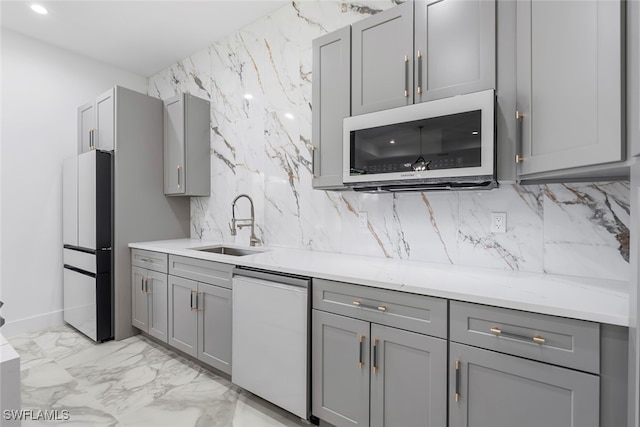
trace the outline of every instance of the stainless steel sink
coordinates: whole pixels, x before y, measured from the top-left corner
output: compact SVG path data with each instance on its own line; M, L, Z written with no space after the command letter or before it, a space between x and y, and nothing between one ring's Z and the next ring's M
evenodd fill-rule
M212 246L214 247L193 248L193 250L220 254L234 256L244 256L264 252L263 250L252 249L244 248L239 248L223 246Z

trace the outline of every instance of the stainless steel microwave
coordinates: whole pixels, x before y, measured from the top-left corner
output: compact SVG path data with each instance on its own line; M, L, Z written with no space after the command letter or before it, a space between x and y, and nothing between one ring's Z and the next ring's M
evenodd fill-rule
M412 190L493 188L497 186L495 152L495 95L493 89L346 118L343 124L343 182L356 190L367 191L403 191Z

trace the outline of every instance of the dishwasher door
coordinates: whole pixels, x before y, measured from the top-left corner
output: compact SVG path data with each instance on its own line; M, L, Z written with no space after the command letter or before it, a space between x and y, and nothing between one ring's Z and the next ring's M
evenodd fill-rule
M309 417L309 357L308 353L309 339L308 281L258 273L256 277L234 275L232 291L233 310L232 337L232 382L245 389L304 419ZM268 281L257 277L269 277Z

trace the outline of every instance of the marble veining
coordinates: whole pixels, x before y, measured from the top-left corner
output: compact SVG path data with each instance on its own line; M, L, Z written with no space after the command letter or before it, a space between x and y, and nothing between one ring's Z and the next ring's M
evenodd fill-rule
M68 326L61 326L52 329L13 337L9 341L21 356L21 378L22 410L69 410L69 421L23 421L24 426L90 425L95 427L110 426L172 426L216 426L286 427L307 425L293 415L235 386L226 380L173 352L141 336L135 336L121 341L96 344Z
M258 237L267 245L454 265L491 267L499 270L557 274L620 280L629 280L629 181L570 184L529 185L503 185L495 190L483 192L380 194L312 190L312 39L394 6L401 0L365 0L361 1L294 1L185 59L150 77L148 93L159 98L167 98L183 91L211 100L211 197L191 198L191 237L248 244L249 232L244 229L233 238L229 231L231 201L237 194L248 193L254 201ZM507 212L507 233L498 235L489 230L491 212ZM359 226L358 215L361 210L368 213L368 222L364 228Z

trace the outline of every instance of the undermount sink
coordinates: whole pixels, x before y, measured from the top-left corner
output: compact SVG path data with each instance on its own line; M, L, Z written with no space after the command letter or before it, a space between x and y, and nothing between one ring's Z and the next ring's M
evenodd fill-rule
M214 247L193 248L193 250L220 254L234 256L243 256L250 255L263 252L263 250L256 249L240 248L231 247L223 246L212 246Z

